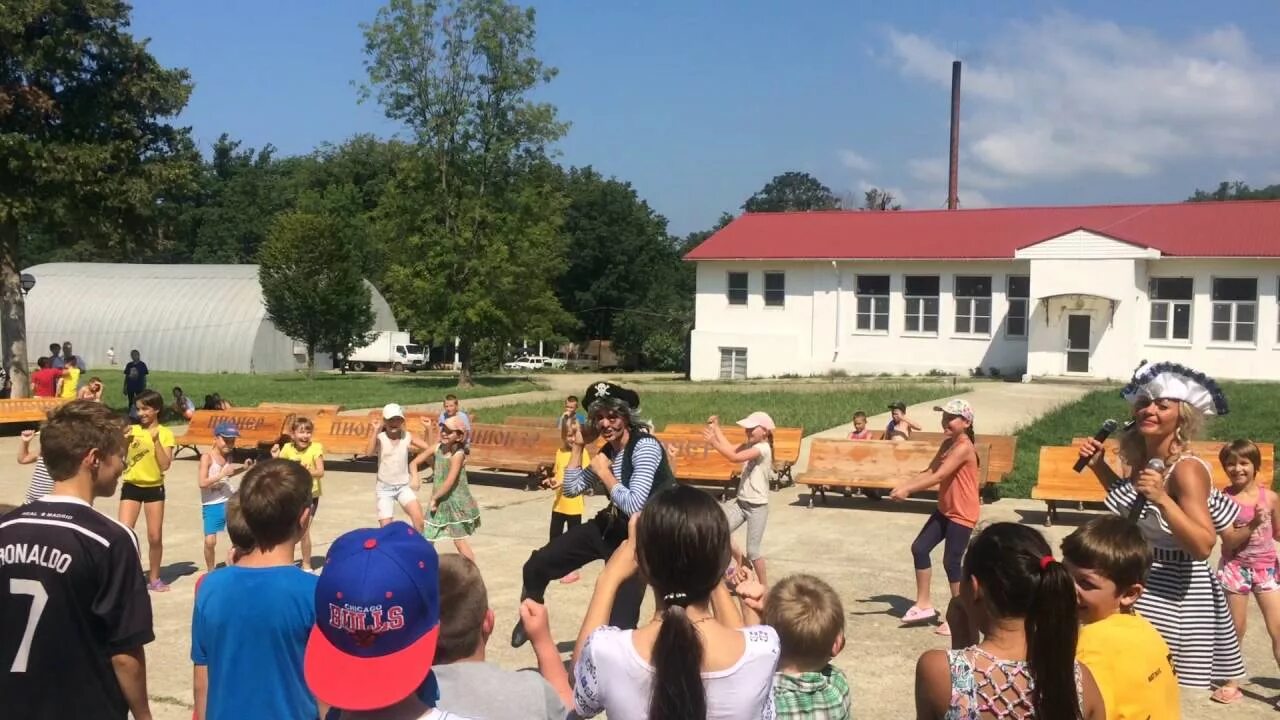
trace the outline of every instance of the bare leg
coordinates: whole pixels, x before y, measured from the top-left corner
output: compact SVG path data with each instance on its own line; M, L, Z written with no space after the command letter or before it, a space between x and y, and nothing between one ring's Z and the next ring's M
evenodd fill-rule
M312 570L312 544L309 525L302 537L300 542L301 552L301 567L305 570Z
M1262 613L1267 630L1270 635L1274 658L1280 666L1280 591L1263 592L1256 595L1259 607Z
M424 529L424 522L423 511L420 502L415 499L402 506L404 510L408 515L413 526L421 534Z
M753 565L757 578L761 585L767 588L768 586L765 567L765 559L762 557L753 561Z
M917 597L915 606L923 610L927 610L933 608L930 594L931 578L931 567L926 569L916 570L915 575L917 590Z
M147 535L149 550L148 554L150 565L148 572L149 581L154 583L160 579L160 571L162 562L163 546L162 534L164 511L165 505L164 501L146 503L143 508L147 524Z
M474 552L466 539L457 539L453 542L458 553L476 564L476 558Z
M118 511L118 518L120 522L132 529L135 528L137 519L141 511L142 505L138 500L120 500Z
M380 518L378 522L380 527L384 527L392 522L394 518Z
M206 566L206 570L210 572L214 569L216 561L215 552L216 554L216 543L217 533L204 536L203 548L204 558Z
M1249 595L1226 592L1226 598L1238 640L1242 641L1246 630L1248 609ZM1234 694L1238 689L1238 679L1233 678L1225 681L1217 692L1228 694Z

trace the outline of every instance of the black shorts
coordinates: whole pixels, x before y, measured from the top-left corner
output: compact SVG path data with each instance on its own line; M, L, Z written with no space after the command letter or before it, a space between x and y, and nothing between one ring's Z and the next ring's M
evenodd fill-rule
M165 499L165 488L163 485L151 487L141 487L130 483L126 482L122 483L121 496L121 500L130 500L142 503L163 502Z

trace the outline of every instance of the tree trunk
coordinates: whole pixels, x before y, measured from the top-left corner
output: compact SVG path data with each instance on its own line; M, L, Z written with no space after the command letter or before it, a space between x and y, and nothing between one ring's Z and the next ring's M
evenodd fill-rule
M306 344L307 360L307 376L308 380L313 380L315 375L315 345L311 343Z
M30 395L26 340L25 313L25 299L21 290L20 268L18 264L18 250L19 230L15 221L0 222L0 309L0 336L4 343L3 362L12 382L12 398L24 398Z
M457 388L470 388L474 387L474 382L472 376L472 341L468 339L463 339L460 343L458 348L461 366L459 374Z

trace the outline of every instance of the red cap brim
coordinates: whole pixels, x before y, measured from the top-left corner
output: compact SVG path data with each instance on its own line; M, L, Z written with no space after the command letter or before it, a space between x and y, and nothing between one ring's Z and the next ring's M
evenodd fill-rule
M380 709L394 704L409 696L422 684L431 668L436 651L439 625L402 650L376 658L357 658L341 651L332 644L317 627L313 627L305 652L304 675L308 686L321 702L341 710L362 711Z

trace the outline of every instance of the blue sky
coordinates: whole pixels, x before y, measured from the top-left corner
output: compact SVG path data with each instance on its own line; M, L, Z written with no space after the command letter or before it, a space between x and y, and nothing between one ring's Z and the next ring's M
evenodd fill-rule
M1280 4L1267 0L1220 3L1207 20L1203 3L1033 2L907 3L650 0L643 2L557 0L537 3L539 55L560 73L538 96L555 104L572 127L557 149L561 160L629 180L679 234L708 227L778 173L793 169L811 172L837 192L858 193L872 185L890 188L912 208L940 207L945 198L950 59L963 59L961 206L1175 201L1227 177L1265 186L1280 177ZM380 3L353 0L192 3L140 0L134 5L134 29L163 64L189 68L196 87L183 117L205 150L224 131L256 148L269 142L288 155L361 132L390 136L401 130L373 103L358 105L355 83L364 80L362 36L357 24L373 17Z

